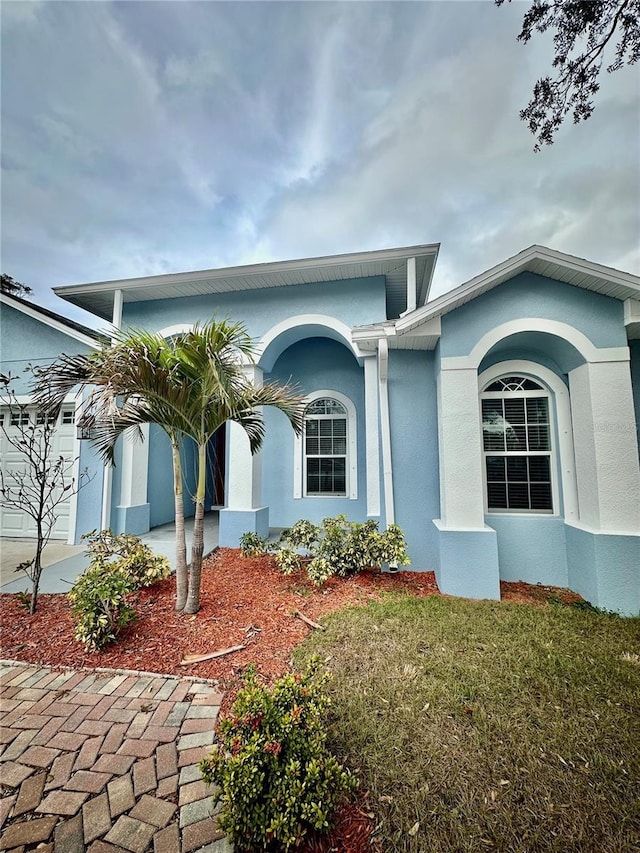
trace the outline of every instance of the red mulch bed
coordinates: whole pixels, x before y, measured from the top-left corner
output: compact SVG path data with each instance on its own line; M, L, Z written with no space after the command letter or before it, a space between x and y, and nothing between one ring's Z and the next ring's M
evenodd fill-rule
M172 577L136 594L139 620L123 632L119 641L100 652L88 653L74 638L74 627L65 595L40 595L36 615L28 616L16 595L1 595L0 642L3 657L45 665L77 668L92 667L121 668L216 679L227 693L228 705L243 668L251 661L269 682L288 670L292 649L306 637L311 629L292 614L298 609L315 622L322 615L349 605L363 605L389 591L404 592L419 596L439 594L434 573L399 572L391 575L369 570L348 579L331 579L318 589L301 574L282 577L271 558L244 558L238 550L221 549L206 560L202 575L201 609L196 616L179 615L173 610L174 582ZM373 823L363 798L360 803L344 809L329 839L308 844L304 853L363 853L372 849L369 841ZM502 598L531 603L547 601L551 595L567 602L580 598L565 590L521 584L502 583ZM246 649L220 658L187 666L179 666L184 655L205 653L243 644Z

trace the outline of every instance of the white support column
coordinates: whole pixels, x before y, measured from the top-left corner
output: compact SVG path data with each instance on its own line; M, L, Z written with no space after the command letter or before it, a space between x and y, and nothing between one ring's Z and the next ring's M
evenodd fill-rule
M378 373L380 401L380 418L384 489L385 522L387 527L395 522L395 510L392 457L388 385L388 344L385 338L381 338L378 345Z
M441 514L440 521L443 527L464 530L480 530L484 528L484 500L480 417L477 372L475 368L461 369L444 369L440 372L437 385L439 446L440 450L440 478Z
M580 514L580 524L594 531L635 534L640 534L640 477L634 408L629 361L614 361L583 364L569 373L573 427Z
M122 471L120 495L120 507L127 508L147 504L148 463L149 455L149 424L145 424L140 427L142 435L141 439L135 429L127 430L123 437L122 452Z
M108 529L112 526L111 515L112 484L113 476L113 468L109 465L105 465L103 476L102 503L101 525L103 529ZM112 310L112 324L115 329L120 329L122 324L123 298L123 291L120 289L114 292L114 298ZM116 339L112 338L112 344Z
M227 435L228 439L227 468L227 506L220 510L219 523L219 544L224 547L238 547L241 536L248 532L254 532L265 538L269 533L269 507L262 505L262 453L251 454L249 439L242 427L233 422L229 422ZM243 369L247 377L258 387L263 384L263 370L253 365L245 365Z
M406 313L415 310L417 305L416 269L416 257L407 258L407 300Z
M380 469L379 436L378 374L377 358L375 354L364 358L365 407L365 442L366 464L367 516L378 517L380 513Z
M228 475L227 508L231 510L251 510L262 506L262 451L252 455L249 440L244 430L237 423L229 422L227 435L229 444L228 459ZM243 368L246 376L251 379L256 386L261 387L263 380L263 373L261 369L252 365Z

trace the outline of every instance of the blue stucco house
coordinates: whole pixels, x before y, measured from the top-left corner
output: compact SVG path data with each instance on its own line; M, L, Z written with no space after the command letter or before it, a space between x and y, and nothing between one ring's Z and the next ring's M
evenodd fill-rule
M28 366L41 366L50 363L62 353L86 353L99 346L102 340L96 332L57 313L37 305L32 301L0 293L0 372L11 377L11 386L20 404L27 407L23 413L14 412L0 398L0 418L10 431L12 418L23 417L36 418L35 407L31 407L30 387L31 375L27 370ZM89 480L78 495L73 495L59 505L51 538L77 544L83 533L100 528L102 521L102 494L105 478L104 467L88 442L80 441L76 427L76 412L79 402L76 396L69 396L64 402L54 436L51 458L64 457L75 462L72 473L76 481L80 472L86 472ZM20 538L36 536L35 522L25 514L8 507L0 508L0 536ZM6 440L4 434L0 432L0 464L5 471L24 463Z
M209 501L220 510L220 543L235 547L240 534L343 513L351 519L398 523L405 531L413 570L434 570L443 593L499 599L501 579L570 587L598 606L629 614L640 612L640 476L637 426L640 416L640 277L539 246L532 246L436 299L428 298L439 247L433 244L343 255L61 287L55 293L119 327L143 327L169 336L211 316L243 321L258 344L259 359L244 369L257 384L265 379L297 382L307 397L305 436L298 440L280 412L266 411L267 435L263 451L252 458L244 433L232 423L214 441ZM139 533L173 519L170 452L165 435L151 427L144 443L123 442L117 467L107 476L104 511L115 529Z

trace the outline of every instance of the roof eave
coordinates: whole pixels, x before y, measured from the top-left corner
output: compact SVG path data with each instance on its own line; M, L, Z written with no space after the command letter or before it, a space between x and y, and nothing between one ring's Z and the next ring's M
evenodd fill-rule
M40 310L40 306L30 305L23 302L23 301L12 298L9 294L0 293L0 302L9 306L55 330L60 332L81 343L93 348L98 347L102 344L103 338L97 332L95 335L89 334L89 330L85 333L67 324L63 318L57 319L47 314Z
M117 290L127 291L133 289L203 281L239 277L245 278L254 275L277 275L291 271L324 270L333 266L399 259L427 254L434 255L436 259L440 243L435 243L381 250L263 263L189 272L173 273L159 275L58 286L52 289L59 296L66 299L71 296L87 293L113 292Z
M492 283L510 279L527 270L534 261L539 260L557 264L566 268L601 278L629 289L640 296L640 278L632 274L554 250L547 247L535 244L478 275L445 294L417 309L399 320L396 327L398 335L404 335L432 319L442 315L471 300L492 287Z

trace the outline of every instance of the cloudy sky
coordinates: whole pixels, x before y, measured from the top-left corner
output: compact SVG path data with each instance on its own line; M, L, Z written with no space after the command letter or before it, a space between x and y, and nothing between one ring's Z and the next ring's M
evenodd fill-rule
M80 320L86 317L50 293L55 285L441 241L433 292L439 294L535 242L640 273L639 69L604 76L593 119L576 127L566 121L554 145L535 155L532 136L518 117L536 78L547 72L552 52L548 39L524 46L515 41L527 3L496 8L490 0L435 2L34 2L2 2L2 271L34 288L33 300Z

